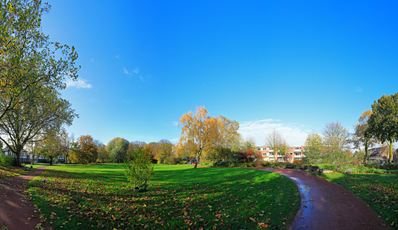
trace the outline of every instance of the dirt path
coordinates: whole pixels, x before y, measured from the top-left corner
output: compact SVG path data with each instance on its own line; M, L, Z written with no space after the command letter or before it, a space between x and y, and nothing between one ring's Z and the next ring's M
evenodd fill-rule
M345 229L354 230L358 229L363 230L389 229L382 218L378 217L378 214L363 201L358 198L352 193L341 186L320 178L298 171L278 169L263 169L263 170L275 172L286 176L296 183L300 191L302 201L300 209L289 229L306 229L323 230L334 229L343 230Z
M27 188L27 184L30 180L44 172L45 167L40 167L33 171L27 174L14 177L2 178L0 180L0 229L17 230L25 230L34 229L40 222L40 218L39 220L40 213L34 210L34 206L33 202L28 200L24 193ZM45 230L52 227L47 223L42 223L42 226Z

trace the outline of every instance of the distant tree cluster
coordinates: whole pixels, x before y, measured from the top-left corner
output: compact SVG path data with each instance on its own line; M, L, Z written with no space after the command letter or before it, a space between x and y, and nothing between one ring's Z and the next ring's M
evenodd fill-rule
M310 164L321 163L332 163L341 168L345 168L351 163L368 163L369 157L368 149L376 145L384 146L388 146L388 162L391 163L394 151L393 148L393 143L398 140L398 93L388 96L384 95L372 104L372 110L368 110L362 113L358 120L358 124L354 126L354 133L350 134L339 122L333 122L326 125L322 134L322 136L316 133L311 133L307 138L305 145L305 150L306 159ZM356 149L360 149L353 155L350 150L352 148L351 143Z

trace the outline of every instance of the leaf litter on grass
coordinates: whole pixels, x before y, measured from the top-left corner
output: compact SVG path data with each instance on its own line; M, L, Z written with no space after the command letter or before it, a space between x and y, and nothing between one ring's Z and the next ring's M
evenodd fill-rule
M35 203L42 209L45 216L51 219L55 227L61 226L69 229L94 228L118 229L139 228L151 228L162 229L195 227L207 229L212 228L225 228L236 227L249 229L264 228L270 226L282 228L284 223L291 221L299 206L300 197L296 186L288 179L278 174L255 170L239 169L185 168L177 170L162 170L162 167L156 166L157 174L152 185L146 193L134 193L134 186L130 184L122 177L123 173L122 168L109 172L106 164L101 167L96 166L94 170L87 170L90 166L71 167L67 166L47 169L43 177L47 177L46 186L38 178L30 183L30 193Z

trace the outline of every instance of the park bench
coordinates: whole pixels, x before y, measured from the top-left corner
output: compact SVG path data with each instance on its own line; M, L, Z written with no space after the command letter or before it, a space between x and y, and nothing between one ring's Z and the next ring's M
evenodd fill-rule
M307 168L307 166L306 165L302 165L298 168L301 170L306 170Z
M318 166L311 166L310 171L316 174L320 174L319 175L323 173L323 168L319 168Z
M284 166L286 167L284 168L289 169L294 169L294 165L292 164L288 164Z

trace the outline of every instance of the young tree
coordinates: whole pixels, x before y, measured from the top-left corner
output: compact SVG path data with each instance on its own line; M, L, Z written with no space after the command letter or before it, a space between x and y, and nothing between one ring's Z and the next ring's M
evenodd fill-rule
M0 96L0 121L4 121L6 115L17 107L26 107L26 103L30 103L31 97L36 97L36 92L42 92L41 88L56 90L62 89L66 87L64 81L66 77L76 81L77 78L77 72L79 68L75 67L75 61L78 56L73 46L61 45L57 42L50 42L49 37L42 32L41 23L41 17L44 13L48 13L51 7L46 3L43 4L40 0L35 1L17 0L10 0L6 1L2 0L0 3L0 65L0 83L1 87Z
M347 147L348 141L348 131L338 122L333 122L326 124L323 134L324 140L324 145L327 150L328 154L329 153L336 151L345 151Z
M269 153L275 156L275 162L277 159L277 152L284 146L283 143L287 143L286 142L279 132L275 129L270 133L268 134L265 141L265 145L267 146L275 152L271 153L271 152Z
M398 93L396 93L388 96L384 95L372 104L372 113L368 121L368 127L367 132L382 142L387 142L389 146L389 157L388 161L391 163L393 152L393 145L394 141L398 141Z
M368 149L377 143L376 139L372 138L367 131L368 129L368 121L370 117L373 113L371 110L366 110L368 111L363 112L359 119L358 118L359 123L354 126L355 132L352 136L352 142L356 148L360 149L361 146L364 146L364 157L363 161L367 164L368 156Z
M196 168L204 151L210 151L213 147L213 143L216 138L218 134L218 130L217 126L219 123L215 117L209 117L208 114L209 112L203 107L197 107L195 112L190 111L182 116L179 121L179 126L182 128L181 135L179 142L175 146L175 152L189 152L196 155L197 163L194 168Z
M305 160L308 161L309 164L313 164L320 163L321 157L321 149L323 148L322 137L318 134L316 132L312 132L314 133L309 134L305 142L305 153L306 157Z
M145 150L138 148L132 153L133 159L131 160L127 160L123 165L125 169L125 174L128 180L133 183L135 188L140 188L138 189L145 192L149 184L148 183L155 174L154 169L149 156L148 149Z
M121 163L124 162L127 157L127 151L129 147L129 143L126 139L118 137L117 137L113 139L107 144L106 149L108 152L112 161L117 163Z

